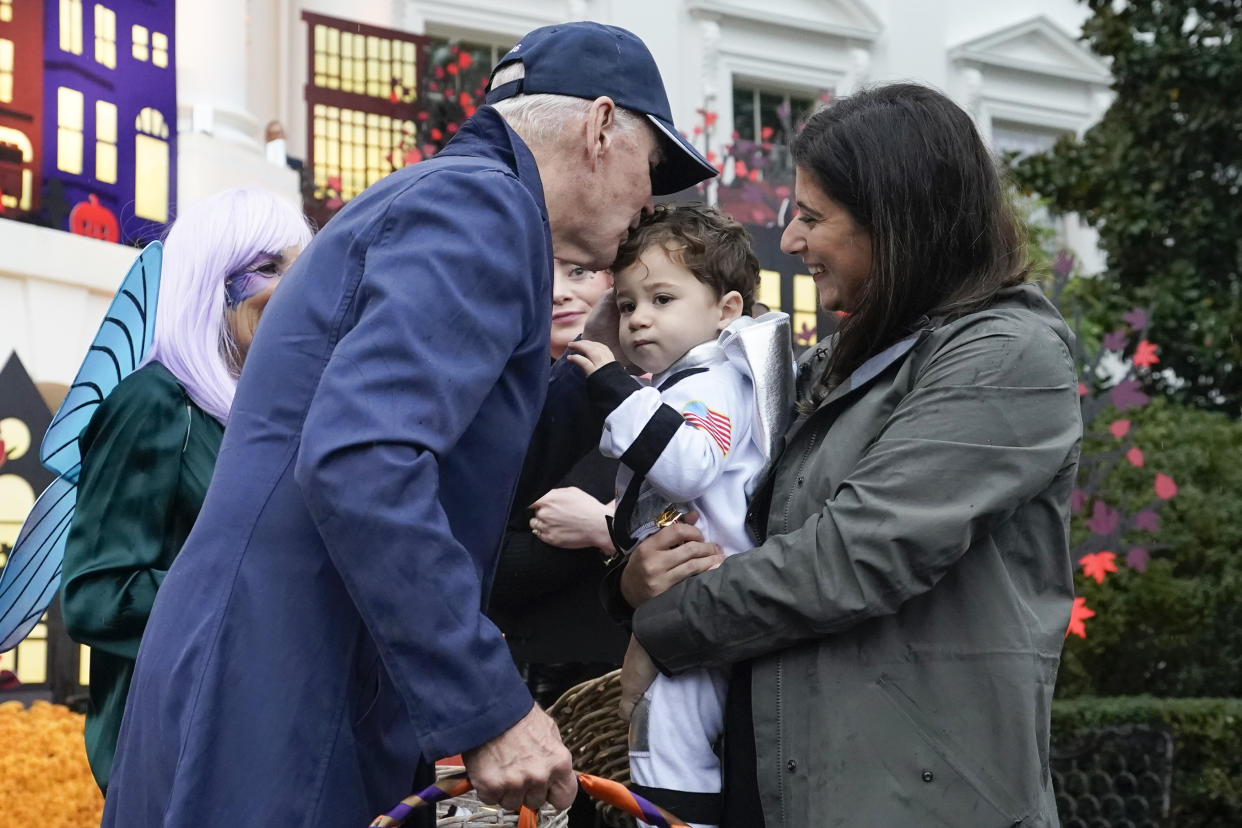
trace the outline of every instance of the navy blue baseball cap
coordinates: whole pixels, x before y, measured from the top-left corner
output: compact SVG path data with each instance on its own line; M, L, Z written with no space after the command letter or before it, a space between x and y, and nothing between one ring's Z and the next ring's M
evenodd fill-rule
M652 194L661 195L679 192L719 173L674 127L666 92L655 61L647 47L636 35L622 28L584 21L545 26L531 31L495 65L492 76L501 68L516 61L522 61L525 77L494 88L489 87L485 100L489 105L521 94L557 94L593 100L601 96L608 96L620 107L646 116L663 139L663 158L652 173Z

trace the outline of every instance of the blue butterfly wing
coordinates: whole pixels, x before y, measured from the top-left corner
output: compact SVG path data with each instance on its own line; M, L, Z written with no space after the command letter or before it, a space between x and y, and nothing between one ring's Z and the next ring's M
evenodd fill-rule
M162 243L153 241L142 251L122 282L113 300L64 401L58 410L42 442L40 457L46 468L75 484L80 473L81 455L79 436L104 398L139 365L151 347L155 328L155 316L162 259Z
M76 505L77 485L63 478L57 478L38 499L25 521L0 575L0 654L16 646L40 620L59 588L65 544Z

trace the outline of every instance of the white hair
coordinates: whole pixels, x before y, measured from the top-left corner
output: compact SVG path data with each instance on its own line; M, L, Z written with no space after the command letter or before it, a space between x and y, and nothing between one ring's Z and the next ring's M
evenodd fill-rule
M592 104L591 100L565 95L540 93L518 95L498 102L492 105L516 132L528 143L545 144L560 139L567 123L586 116ZM646 117L616 106L615 126L619 133L628 134L637 130L647 121ZM492 79L491 88L495 89L507 83L524 78L525 73L522 61L515 61L499 69Z

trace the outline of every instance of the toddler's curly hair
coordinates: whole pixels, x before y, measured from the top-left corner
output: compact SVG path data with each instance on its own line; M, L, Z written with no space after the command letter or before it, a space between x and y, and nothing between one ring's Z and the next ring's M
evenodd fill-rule
M714 208L694 203L674 205L657 205L653 214L644 216L620 247L612 269L616 273L635 264L643 252L653 244L660 244L670 259L688 270L701 282L712 288L718 299L730 291L737 291L742 297L744 315L750 315L758 282L760 265L747 232L740 223Z

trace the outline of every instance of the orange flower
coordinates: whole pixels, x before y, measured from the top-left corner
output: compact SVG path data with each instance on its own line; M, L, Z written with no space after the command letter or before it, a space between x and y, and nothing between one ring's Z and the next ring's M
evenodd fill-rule
M0 702L0 744L5 745L0 760L0 828L27 828L32 825L72 828L98 823L102 815L103 800L91 774L86 758L83 737L84 717L58 705L36 700L28 709L18 701Z

